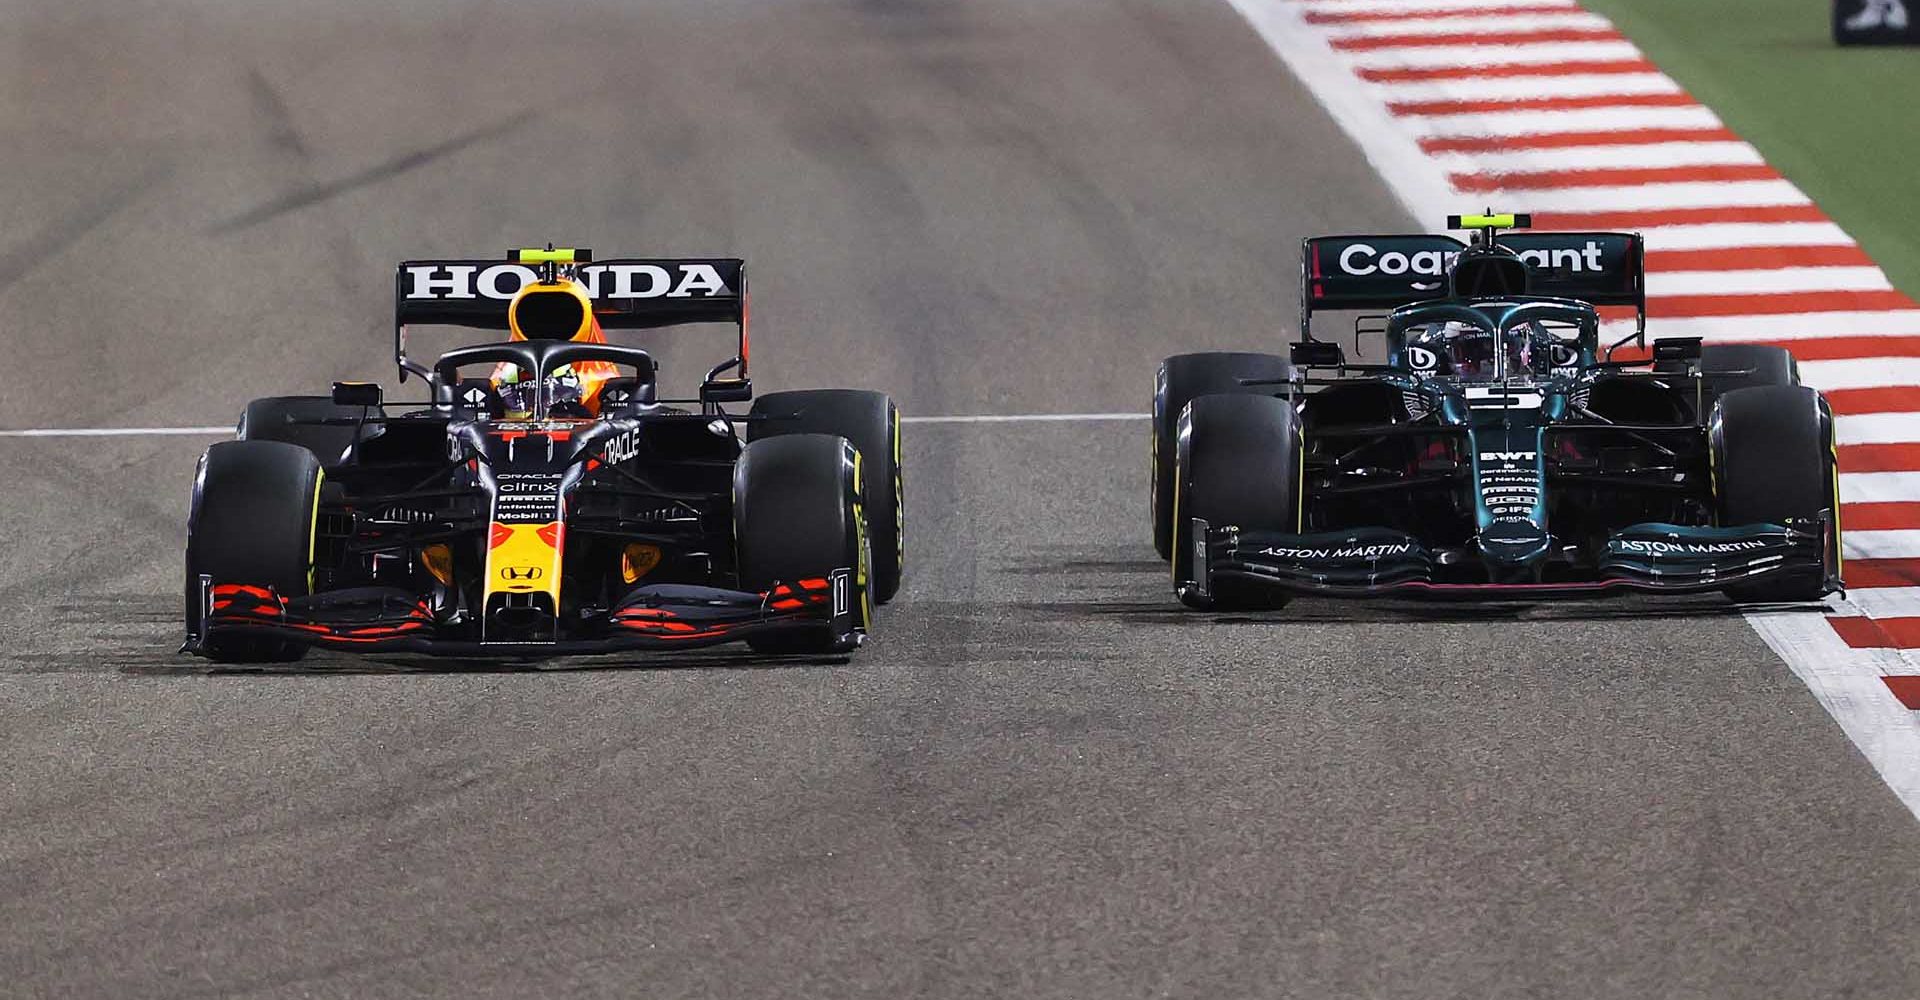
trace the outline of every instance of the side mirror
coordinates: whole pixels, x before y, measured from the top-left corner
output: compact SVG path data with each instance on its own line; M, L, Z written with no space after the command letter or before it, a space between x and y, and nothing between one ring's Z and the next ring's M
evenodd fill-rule
M365 382L335 382L332 387L331 398L333 403L344 406L370 408L382 406L383 400L383 391L380 384Z
M1291 345L1290 356L1291 364L1296 367L1341 367L1344 363L1344 353L1337 343L1318 341L1302 341Z
M752 399L753 393L751 380L747 378L715 379L706 381L700 388L699 397L702 403L744 402Z

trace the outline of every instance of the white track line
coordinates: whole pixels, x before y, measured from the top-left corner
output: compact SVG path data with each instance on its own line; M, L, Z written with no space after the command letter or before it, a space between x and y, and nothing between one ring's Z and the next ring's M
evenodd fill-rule
M1844 416L1837 418L1841 444L1896 443L1920 441L1920 411L1914 412ZM0 429L0 438L51 438L145 436L219 436L233 433L233 426L162 426L154 427ZM1150 419L1149 413L1097 413L902 416L903 423L920 424L1045 423L1064 422L1130 422ZM1916 392L1916 402L1920 402L1920 392Z
M235 427L219 426L0 429L0 438L142 437L151 436L220 436L234 433ZM1135 421L1151 419L1148 412L1130 413L993 414L967 415L903 416L901 422L911 424L975 424L1105 422Z
M1069 422L1105 422L1147 420L1152 416L1149 412L1132 413L1089 413L931 416L903 416L902 423L945 424L1034 423Z
M106 428L41 428L0 430L0 437L16 438L118 437L123 436L191 436L230 435L236 431L233 425L215 426L142 427Z

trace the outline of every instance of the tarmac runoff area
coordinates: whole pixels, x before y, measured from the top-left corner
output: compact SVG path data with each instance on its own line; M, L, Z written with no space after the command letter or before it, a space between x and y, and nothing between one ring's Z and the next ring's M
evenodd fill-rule
M390 267L403 258L556 241L612 252L742 254L754 263L755 378L763 390L844 383L890 390L910 415L1135 414L1145 409L1157 359L1180 350L1280 346L1292 333L1298 239L1313 233L1420 229L1459 207L1450 188L1409 214L1398 176L1379 177L1329 105L1228 4L1145 0L581 3L535 9L461 3L271 6L202 0L153 9L71 0L28 4L10 15L0 102L10 239L0 244L0 292L12 345L69 359L0 395L0 428L190 428L193 432L0 440L0 751L0 982L18 996L683 996L1912 997L1920 963L1897 943L1914 922L1920 825L1789 664L1720 600L1472 608L1302 602L1282 614L1207 616L1178 611L1147 536L1145 423L1130 419L913 424L907 431L910 578L867 648L848 661L763 661L724 651L672 659L598 658L509 673L319 655L293 671L219 674L177 655L180 539L195 455L249 398L389 376ZM1727 239L1765 225L1803 246L1839 246L1808 205L1674 207L1648 238ZM1393 65L1381 47L1351 56L1409 85L1400 101L1455 99L1437 54ZM1908 316L1874 299L1823 327L1876 337ZM664 338L655 345L669 378L705 370L702 341ZM1860 445L1901 430L1867 410L1846 409ZM1867 479L1848 502L1895 502L1900 484ZM1529 77L1497 73L1475 100ZM1557 168L1519 158L1499 174Z

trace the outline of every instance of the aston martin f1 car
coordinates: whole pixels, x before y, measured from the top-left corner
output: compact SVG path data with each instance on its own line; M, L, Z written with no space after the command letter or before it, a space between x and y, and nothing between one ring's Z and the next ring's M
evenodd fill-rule
M1257 352L1171 356L1159 368L1153 406L1152 507L1157 548L1171 562L1177 596L1189 606L1270 605L1298 592L1337 596L1540 597L1716 591L1750 602L1812 601L1841 588L1841 549L1833 416L1821 393L1800 384L1793 357L1779 347L1662 337L1647 348L1642 238L1627 233L1525 232L1525 215L1450 218L1451 228L1473 230L1470 242L1432 235L1323 237L1304 241L1301 336L1286 358ZM1354 313L1354 345L1384 340L1379 362L1350 361L1340 344L1314 337L1313 315L1327 310ZM1602 348L1602 307L1634 310L1632 331Z
M739 640L764 653L841 653L861 645L877 605L900 586L904 530L899 413L889 397L877 392L833 388L753 396L748 375L746 265L739 259L633 259L593 262L591 251L548 248L491 260L407 260L396 272L395 356L401 381L422 377L430 398L418 404L388 404L378 384L336 383L330 396L260 398L247 405L234 441L215 443L203 455L195 479L185 559L186 651L216 660L244 662L296 660L310 647L526 658L635 649L686 648ZM690 324L733 324L738 348L685 399L662 396L655 359L639 347L609 343L604 332ZM454 350L427 364L407 354L408 326L426 324L503 331L508 339ZM746 414L725 409L753 400Z

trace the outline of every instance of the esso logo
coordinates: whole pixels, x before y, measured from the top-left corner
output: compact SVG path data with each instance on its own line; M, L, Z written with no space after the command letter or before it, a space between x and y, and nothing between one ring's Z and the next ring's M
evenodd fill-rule
M1421 372L1432 372L1437 370L1439 366L1439 359L1436 353L1428 348L1417 346L1409 346L1406 351L1407 362L1413 370Z

